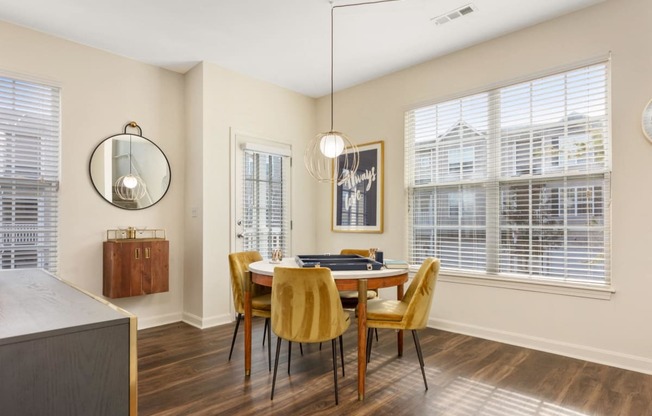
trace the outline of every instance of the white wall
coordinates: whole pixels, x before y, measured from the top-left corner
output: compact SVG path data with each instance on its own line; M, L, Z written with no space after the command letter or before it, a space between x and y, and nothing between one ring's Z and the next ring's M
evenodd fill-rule
M59 213L59 275L95 294L102 294L102 243L106 237L106 230L123 226L143 226L166 229L170 245L170 291L166 293L115 300L114 303L138 315L141 327L180 319L182 307L183 258L184 234L181 220L184 182L184 117L183 102L184 80L182 75L2 22L0 22L0 73L19 77L32 77L61 87L62 116L61 131L61 179ZM168 194L154 207L139 211L127 211L110 205L97 194L89 178L88 165L91 154L96 145L106 137L121 132L125 124L134 119L143 129L143 135L156 143L166 154L171 164L172 180Z
M427 101L442 99L509 80L612 53L611 77L612 103L613 171L612 183L613 279L616 292L609 301L445 282L439 281L431 316L432 326L589 359L652 374L652 333L649 329L649 320L652 315L652 284L650 248L652 244L652 218L647 211L652 204L652 193L641 191L652 179L652 146L641 134L641 111L652 95L652 33L649 29L652 4L649 0L610 0L596 6L505 36L350 89L337 94L337 129L345 132L358 143L383 139L386 146L385 173L385 234L334 234L329 230L330 194L328 189L320 190L317 232L321 234L317 251L334 251L342 247L379 247L385 250L385 257L405 257L405 196L403 184L403 117L405 109ZM328 96L318 102L319 124L324 129L328 124Z
M253 79L208 63L202 63L193 69L192 78L201 77L202 107L193 109L191 118L195 121L202 117L201 137L195 134L190 136L189 148L200 149L201 159L196 151L188 159L189 173L187 195L191 195L186 205L200 207L198 215L203 224L199 231L195 225L188 227L186 241L199 240L191 242L199 251L187 254L186 287L194 288L185 297L186 311L185 320L197 326L204 327L233 321L227 256L231 249L231 237L234 232L230 219L230 144L231 130L248 133L255 136L291 145L295 162L292 171L292 208L294 227L292 246L311 251L316 247L315 222L313 211L315 193L312 182L304 171L302 157L305 144L316 132L315 100L264 82Z

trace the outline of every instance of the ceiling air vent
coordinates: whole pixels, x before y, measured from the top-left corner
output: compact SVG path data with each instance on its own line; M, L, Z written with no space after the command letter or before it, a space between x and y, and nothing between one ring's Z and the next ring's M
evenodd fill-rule
M432 21L437 25L442 25L463 16L465 16L477 10L476 6L472 4L468 4L452 11L448 12L444 14L430 19Z

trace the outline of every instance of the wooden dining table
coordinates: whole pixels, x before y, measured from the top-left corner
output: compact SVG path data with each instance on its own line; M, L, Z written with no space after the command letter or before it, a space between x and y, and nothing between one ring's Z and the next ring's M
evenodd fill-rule
M336 271L332 272L338 290L358 290L357 328L358 358L358 399L363 401L365 393L367 331L366 319L367 311L367 290L391 287L397 287L397 299L402 299L404 292L404 284L408 279L408 269L386 269L377 270L358 270ZM255 262L249 265L249 278L245 288L244 316L245 336L245 375L249 377L251 373L252 329L251 300L251 284L254 283L259 285L271 287L275 267L299 267L293 258L284 258L280 264L274 264L267 260ZM402 357L403 349L403 331L397 331L397 343L398 355Z

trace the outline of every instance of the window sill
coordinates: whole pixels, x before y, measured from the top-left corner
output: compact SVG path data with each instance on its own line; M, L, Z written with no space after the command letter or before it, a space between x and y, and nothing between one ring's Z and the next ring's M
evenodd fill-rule
M615 290L612 286L600 286L590 287L571 284L557 283L534 281L529 282L504 278L468 275L439 273L438 281L459 284L465 284L507 289L544 293L604 300L610 300Z

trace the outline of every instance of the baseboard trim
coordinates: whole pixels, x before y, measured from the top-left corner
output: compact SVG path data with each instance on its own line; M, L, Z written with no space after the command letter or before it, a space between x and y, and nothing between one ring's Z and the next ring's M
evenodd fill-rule
M146 318L138 317L138 330L154 327L172 323L182 321L182 313L172 313L171 314L161 315Z
M229 314L218 315L206 318L202 318L196 315L184 311L182 318L180 320L191 325L200 329L204 329L220 325L229 323L233 321L233 317Z
M200 329L202 328L202 324L201 326L202 321L200 317L196 315L187 312L183 312L181 320L182 321L190 325Z
M230 323L234 321L234 316L230 314L225 314L221 315L218 315L202 319L202 329L204 329L212 327Z
M229 314L218 315L206 318L202 318L196 315L186 312L181 313L175 313L145 318L138 317L138 329L140 330L182 321L190 325L200 329L204 329L216 326L230 323L234 321L234 317Z
M554 340L530 336L451 321L431 318L428 323L429 327L504 343L561 355L647 374L652 374L652 360L644 357L637 356L575 344L562 342Z

